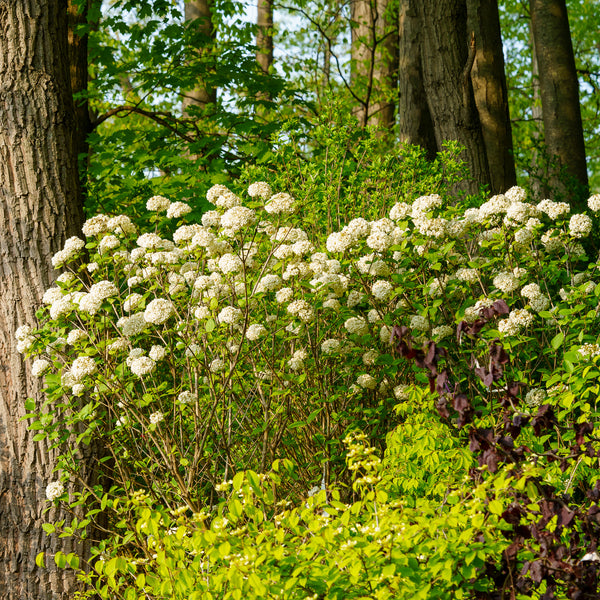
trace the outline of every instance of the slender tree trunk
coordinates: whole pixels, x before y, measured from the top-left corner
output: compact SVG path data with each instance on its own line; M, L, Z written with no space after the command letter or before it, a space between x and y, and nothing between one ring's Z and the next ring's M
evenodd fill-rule
M87 138L91 130L91 122L87 98L88 74L88 35L81 35L78 30L81 26L87 24L88 2L79 6L72 0L68 0L68 41L71 88L74 98L75 120L75 135L74 139L75 149L78 159L81 183L84 188L86 183L87 158L89 149Z
M257 61L262 72L267 74L272 66L273 62L273 4L272 0L258 0L257 5L257 37L256 41L257 51Z
M69 540L46 537L41 525L48 517L41 514L46 505L45 486L54 479L55 453L39 442L34 444L26 423L20 420L27 396L41 400L40 382L32 377L17 350L14 335L18 324L35 324L34 313L54 276L50 260L52 254L61 248L66 238L79 232L83 218L74 142L75 120L69 78L66 0L20 0L16 2L0 2L0 98L0 221L0 349L0 550L0 598L15 600L57 600L69 597L73 578L69 571L43 570L35 567L35 556L42 551L69 550Z
M353 0L352 5L352 20L354 24L352 28L352 81L354 92L359 100L355 113L362 126L371 125L379 126L389 131L393 127L395 119L395 99L397 94L398 26L397 4L388 0Z
M535 50L535 46L530 22L531 69L532 81L532 97L531 112L533 123L533 137L535 145L530 162L530 184L534 197L540 199L544 198L550 195L550 191L548 185L548 175L543 156L540 152L540 146L543 140L543 120L539 80L539 69Z
M513 152L511 124L509 115L507 85L497 0L467 0L469 20L469 31L474 32L476 52L471 75L475 101L484 139L490 179L491 192L495 194L503 192L516 184L516 173Z
M210 66L206 62L206 56L210 53L215 34L211 19L212 5L212 0L186 0L184 10L185 21L190 22L192 27L196 28L194 37L197 41L196 53L199 60L200 71L207 72ZM186 112L191 105L204 110L207 106L216 102L216 89L207 81L205 76L200 72L197 77L193 88L184 93L183 102L183 111Z
M421 45L424 86L427 96L435 131L436 141L439 147L444 140L458 140L465 148L462 157L468 166L473 180L465 182L459 187L469 193L476 193L480 184L490 185L490 180L484 141L474 99L470 73L475 55L475 47L473 42L469 48L467 30L467 12L465 0L423 0L417 3L422 26Z
M565 0L530 0L530 8L535 49L539 68L539 77L545 140L547 150L551 158L556 158L556 167L552 169L551 183L559 195L565 195L577 209L585 209L588 190L588 182L584 139L579 100L578 83ZM565 177L571 181L565 182Z
M421 61L421 27L416 5L420 0L400 0L399 15L399 56L398 83L399 87L398 100L398 130L399 138L402 143L420 146L425 149L428 159L433 160L438 149L436 143L432 120L423 84Z

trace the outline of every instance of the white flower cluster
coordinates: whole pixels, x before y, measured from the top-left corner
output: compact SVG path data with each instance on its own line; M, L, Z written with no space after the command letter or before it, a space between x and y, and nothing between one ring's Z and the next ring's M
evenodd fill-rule
M267 200L272 196L272 190L269 184L265 182L262 181L251 184L248 188L248 195L253 198L258 197Z
M531 407L536 407L541 405L545 401L547 397L547 393L545 389L539 388L532 389L526 394L525 401L526 404Z
M587 203L589 208L594 212L596 212L600 211L600 194L595 194L591 196L588 199Z
M56 253L52 258L52 265L56 268L70 262L77 257L85 245L84 241L77 237L73 236L66 240L65 244L62 250Z
M569 232L572 237L577 238L584 238L588 236L592 228L592 221L590 217L584 214L575 214L570 218L569 225Z
M578 349L578 353L580 354L582 358L587 360L592 359L600 355L600 345L596 343L592 344L593 343L585 343Z
M293 198L288 193L279 193L272 196L265 206L266 212L270 214L291 214L295 212L296 208L296 204Z
M515 309L509 313L508 318L501 320L498 325L498 330L502 333L508 336L516 336L525 328L529 327L534 322L534 316L525 309Z
M546 214L552 220L557 220L558 218L568 214L570 211L570 207L567 203L561 202L556 202L546 199L537 204L537 209Z

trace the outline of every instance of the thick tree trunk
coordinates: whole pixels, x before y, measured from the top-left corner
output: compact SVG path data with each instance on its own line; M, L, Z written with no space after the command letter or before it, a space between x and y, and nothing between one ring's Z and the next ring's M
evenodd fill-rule
M433 122L438 147L446 140L456 140L466 147L462 155L469 169L474 181L466 181L459 187L469 193L476 193L480 184L490 185L490 180L484 141L474 100L470 75L475 49L474 44L469 51L467 28L467 13L465 0L423 0L417 3L422 27L421 44L423 79Z
M75 121L70 87L67 42L67 0L0 0L0 206L0 376L0 550L0 599L39 600L66 598L72 578L68 571L40 570L35 565L35 556L42 551L68 550L69 540L48 538L42 530L42 510L46 507L45 486L57 476L52 474L55 453L40 443L34 444L26 423L21 421L25 399L31 396L41 401L40 382L33 379L16 349L15 330L21 323L35 324L34 313L54 276L50 260L52 254L61 248L66 238L79 232L83 220L74 141Z
M530 186L534 197L540 200L549 196L550 192L548 185L547 163L539 149L543 139L543 120L539 80L539 71L532 31L530 24L531 66L532 84L531 109L531 113L533 124L533 137L535 146L531 156L530 165Z
M530 0L530 9L534 42L539 69L539 77L546 148L551 158L555 158L557 163L551 174L551 183L559 195L565 195L575 208L583 209L587 198L588 182L584 139L579 100L578 83L565 0ZM572 181L565 183L564 175Z
M428 159L433 160L438 149L436 143L432 120L423 84L422 74L420 45L422 36L420 22L416 7L416 3L422 0L400 0L399 15L399 58L398 83L399 87L398 100L398 130L399 138L402 143L420 146L425 149Z
M516 184L516 173L513 152L511 124L509 116L508 99L504 59L497 0L467 0L469 30L475 34L475 57L471 74L474 96L485 145L489 171L491 192L495 194L503 192Z
M184 10L185 22L192 22L196 30L195 35L198 45L196 51L201 63L206 60L206 56L210 54L212 43L215 34L211 18L212 0L186 0ZM191 105L204 110L208 105L216 103L216 89L207 82L205 77L199 74L192 89L184 92L183 103L183 111L186 112ZM209 67L204 63L202 70L206 72Z
M354 92L358 99L358 104L355 113L362 126L373 125L381 127L389 131L395 124L395 99L397 95L398 27L397 4L388 0L354 0L351 5L352 11L351 18L354 24L352 28L352 81Z

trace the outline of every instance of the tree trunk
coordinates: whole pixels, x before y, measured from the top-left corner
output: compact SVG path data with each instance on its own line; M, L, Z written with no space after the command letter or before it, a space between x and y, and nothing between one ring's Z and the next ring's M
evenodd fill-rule
M400 0L399 17L399 58L398 83L399 87L398 100L398 128L399 138L402 143L421 146L426 152L428 159L433 160L438 149L436 143L433 125L425 91L423 86L420 43L421 39L421 30L420 21L417 13L416 4L419 0Z
M204 73L210 69L206 62L206 55L210 53L215 34L211 18L212 0L186 0L184 11L185 21L190 23L196 29L194 37L198 45L196 52L199 59L199 65ZM195 106L203 110L209 105L216 103L216 90L200 72L197 77L193 88L185 92L182 103L185 114L190 106Z
M55 453L39 442L34 444L26 423L22 421L25 399L31 396L41 401L40 382L33 379L16 348L15 331L19 324L35 324L35 313L44 291L54 278L50 257L63 246L66 237L79 233L83 219L74 140L75 122L69 77L67 38L67 0L21 0L17 2L0 2L0 87L0 219L3 225L0 229L0 422L1 453L0 458L0 599L43 600L69 598L73 577L68 571L42 570L35 566L36 555L42 551L69 550L70 539L47 538L41 526L48 519L41 514L46 505L45 486L58 476L52 474Z
M490 185L485 146L474 99L470 75L475 53L474 45L469 49L469 39L467 33L467 12L465 0L423 0L417 3L422 29L421 44L423 79L433 122L438 147L446 140L456 140L466 147L462 155L474 180L462 182L460 188L469 193L476 193L480 184Z
M565 0L530 0L530 8L534 43L539 69L539 77L545 140L546 147L551 159L557 159L550 175L550 181L559 196L564 196L577 209L585 209L588 190L588 182L584 139L579 100L578 82L571 39Z
M533 131L534 147L530 161L530 186L534 197L540 200L549 196L550 192L548 185L548 174L543 155L539 150L543 140L543 117L542 112L539 79L539 71L532 31L530 22L530 31L531 61L532 91L531 113L533 124Z
M268 74L273 62L273 4L272 0L258 0L257 5L257 37L256 41L257 49L257 61L262 72Z
M75 150L79 161L80 181L85 187L86 179L85 172L87 168L87 158L89 147L86 139L91 130L91 122L87 97L88 75L88 35L80 35L78 28L87 24L88 6L87 2L78 7L72 0L68 0L68 40L71 90L74 96L75 122Z
M352 5L352 84L358 103L355 113L362 126L371 125L378 126L388 131L395 125L395 99L397 95L398 27L397 4L388 0L353 0Z
M471 74L474 96L485 145L490 179L490 190L494 194L503 192L516 184L516 173L513 152L511 125L510 121L504 59L497 0L467 0L469 23L469 30L475 34L475 57Z

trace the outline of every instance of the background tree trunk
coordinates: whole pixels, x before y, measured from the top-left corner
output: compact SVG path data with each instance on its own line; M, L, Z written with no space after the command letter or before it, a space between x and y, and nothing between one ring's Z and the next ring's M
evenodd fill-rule
M196 28L196 37L198 44L197 52L199 57L202 57L212 50L210 48L214 39L215 32L212 23L211 15L212 9L212 0L186 0L184 10L185 22L193 22L192 26ZM185 91L182 103L184 114L191 105L196 106L201 109L205 109L207 105L216 103L216 89L207 82L205 77L198 75L194 86L191 90ZM206 70L206 64L203 69Z
M423 84L420 46L422 33L416 3L422 0L400 0L399 15L399 58L398 81L399 90L398 97L398 131L400 142L420 146L426 150L426 154L429 159L433 160L438 149L436 143L432 120Z
M389 131L395 124L395 99L397 95L398 25L397 4L388 0L354 0L352 4L352 81L354 92L360 100L355 113L362 126L371 125L379 126Z
M39 442L34 444L26 423L21 421L25 399L31 396L41 401L40 382L33 379L16 348L14 334L18 324L35 324L34 315L44 291L55 277L49 260L69 236L79 233L83 219L74 140L75 120L70 86L67 41L67 0L21 0L17 2L0 2L0 87L0 219L3 225L0 231L0 425L0 598L19 600L61 599L68 597L73 577L68 571L42 570L35 567L35 556L42 551L54 552L58 547L58 539L46 537L41 525L48 518L41 515L46 506L45 489L48 482L57 478L52 472L55 454ZM69 540L60 539L60 549L69 552Z
M84 188L86 181L85 171L87 167L87 158L89 147L86 139L91 130L91 122L88 102L86 97L88 85L88 36L80 34L78 30L81 26L87 24L88 10L88 0L83 4L79 6L72 0L68 0L68 40L71 92L78 97L74 98L75 122L75 135L74 140L76 153L79 161L80 180Z
M540 96L541 95L545 143L551 158L556 158L557 163L550 175L550 183L559 195L566 195L566 199L576 208L585 209L588 190L588 182L585 149L579 99L578 83L565 0L530 0L530 7L534 44L539 70ZM572 180L570 187L561 176L561 169Z
M268 73L273 63L273 4L272 0L258 0L257 5L257 37L256 41L257 49L257 61L262 72L266 74Z
M490 180L484 141L474 100L470 74L474 52L474 46L469 52L467 29L467 10L465 0L423 0L417 3L422 28L421 43L423 81L434 126L436 140L438 148L444 140L456 140L466 147L462 155L474 180L464 182L460 187L469 193L476 193L480 184L490 185Z
M513 152L511 125L510 121L504 59L497 0L467 0L468 14L468 30L475 33L475 57L471 74L474 96L485 145L490 179L490 190L494 194L503 192L516 184L516 173Z

